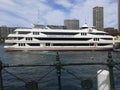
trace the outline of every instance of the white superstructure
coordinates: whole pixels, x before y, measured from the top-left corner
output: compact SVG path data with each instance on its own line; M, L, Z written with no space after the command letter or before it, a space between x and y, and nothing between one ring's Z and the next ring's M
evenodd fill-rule
M95 28L89 27L85 24L80 30L76 30L58 29L43 28L39 28L23 29L16 29L14 32L14 34L9 34L7 40L5 40L6 45L3 47L7 50L26 50L24 51L31 50L106 50L113 49L114 41L114 40L113 36L109 35L105 32L101 31L97 31Z

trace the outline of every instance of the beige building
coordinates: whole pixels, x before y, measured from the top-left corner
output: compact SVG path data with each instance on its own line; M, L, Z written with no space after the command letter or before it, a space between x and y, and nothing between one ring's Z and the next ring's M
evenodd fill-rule
M97 7L99 6L93 8L93 26L95 26L97 30L103 31L104 29L104 18L103 7Z
M78 30L79 28L79 20L64 20L64 25L66 28L67 29L72 29L75 30L73 29Z

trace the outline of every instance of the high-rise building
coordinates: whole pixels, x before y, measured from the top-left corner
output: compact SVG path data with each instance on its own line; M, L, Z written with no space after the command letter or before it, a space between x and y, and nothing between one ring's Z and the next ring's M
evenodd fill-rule
M7 38L8 34L13 33L13 31L17 28L13 27L8 27L4 25L2 26L0 26L0 42L1 42L5 41L3 40Z
M97 30L99 30L103 31L104 29L104 18L103 7L97 7L99 6L93 8L93 26L95 26Z
M79 20L64 20L64 25L66 28L67 29L73 29L78 30L79 28Z
M26 27L9 27L5 25L1 25L3 26L0 26L0 42L2 42L7 38L9 38L7 36L12 33L13 33L15 29L20 28L28 28Z
M8 27L4 25L5 26L0 26L0 38L7 38L8 34L13 33L13 31L17 28L15 27Z
M118 29L120 33L120 0L118 0Z

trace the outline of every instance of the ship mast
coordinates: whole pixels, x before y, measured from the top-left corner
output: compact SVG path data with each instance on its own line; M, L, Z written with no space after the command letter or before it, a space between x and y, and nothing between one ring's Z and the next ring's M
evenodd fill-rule
M41 23L40 22L40 19L39 21L40 18L39 19L40 14L40 11L38 7L37 19L39 20L37 20L37 24Z

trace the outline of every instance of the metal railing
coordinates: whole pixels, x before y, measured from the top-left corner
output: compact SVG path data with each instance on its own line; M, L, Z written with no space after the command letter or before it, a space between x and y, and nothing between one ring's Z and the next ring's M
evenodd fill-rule
M34 65L32 64L26 65L22 64L16 65L9 65L3 64L0 60L0 90L3 90L3 81L2 74L2 70L4 70L11 75L15 77L19 80L23 81L25 84L26 90L38 90L38 82L37 82L34 80L32 80L28 82L26 82L22 79L18 77L12 73L8 72L5 68L16 67L41 67L50 66L55 67L55 68L46 73L46 74L39 79L39 81L43 79L44 78L54 70L56 69L57 76L58 82L58 89L61 90L62 90L61 81L61 70L64 70L75 77L78 78L76 75L68 71L64 68L62 67L65 66L78 66L93 65L104 65L108 67L109 68L110 84L110 90L115 90L115 86L114 79L113 69L114 67L118 69L116 66L116 65L120 65L120 62L117 62L113 61L112 57L111 52L108 52L108 57L107 62L102 63L98 62L90 63L68 63L64 64L66 63L61 63L59 56L59 54L57 51L56 58L56 63L52 64L38 64ZM86 85L84 84L88 84L86 82L89 82L91 83L90 80L85 80L87 81L83 83L81 85L84 87L82 88L88 89L92 88L92 84Z

